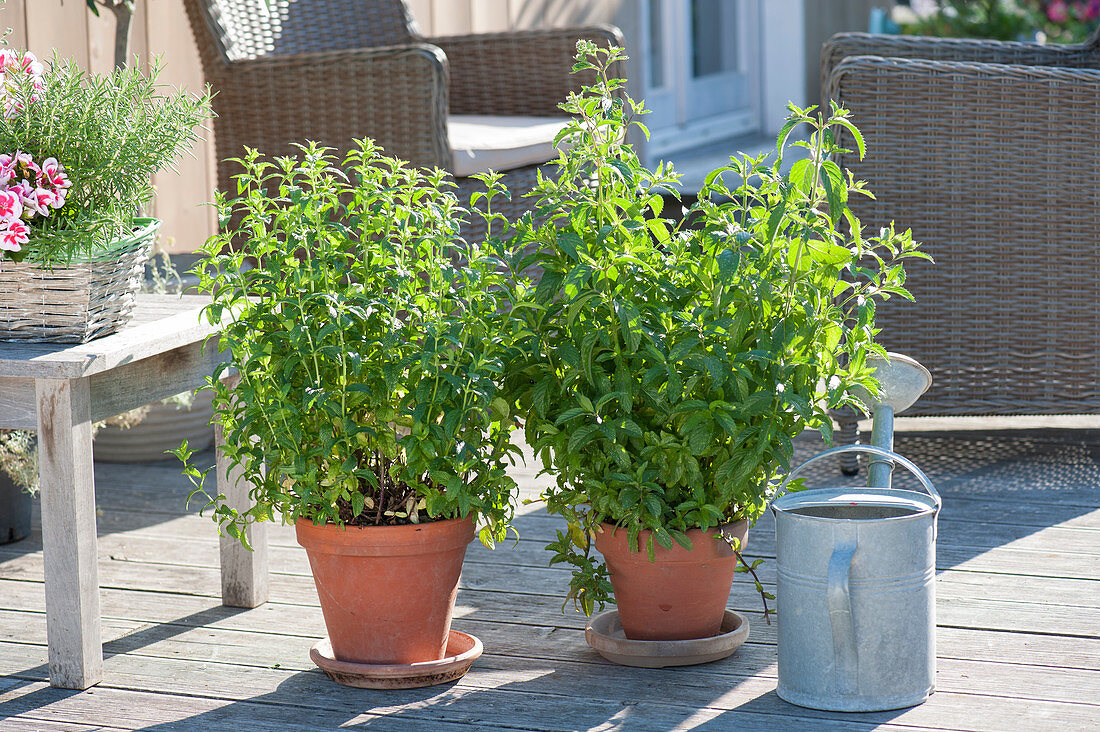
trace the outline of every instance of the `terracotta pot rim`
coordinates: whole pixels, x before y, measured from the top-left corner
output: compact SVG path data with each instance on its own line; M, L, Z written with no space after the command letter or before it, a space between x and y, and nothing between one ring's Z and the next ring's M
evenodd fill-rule
M709 534L727 527L738 527L742 524L749 528L747 519L739 519L741 520L732 521L717 525L706 530L695 528L689 529L686 533L690 535L694 533L702 533ZM626 527L604 521L599 525L617 534L618 531L626 531ZM644 536L653 532L648 529L639 530L639 536Z
M708 557L733 556L733 551L729 544L713 538L722 533L742 538L742 549L744 548L749 527L747 519L719 525L706 530L692 529L685 532L692 542L692 550L686 549L676 542L668 549L655 543L655 561L663 565L694 565ZM630 550L627 528L603 522L599 525L604 529L596 535L596 548L607 557L609 551L615 554L619 561L634 564L651 564L645 544L652 531L647 529L638 532L638 552ZM707 539L712 539L708 546Z
M372 556L427 554L443 552L467 546L476 537L473 517L461 519L447 519L416 524L393 526L351 526L339 527L330 523L315 525L311 519L300 518L295 522L296 537L299 544L311 551L330 554Z

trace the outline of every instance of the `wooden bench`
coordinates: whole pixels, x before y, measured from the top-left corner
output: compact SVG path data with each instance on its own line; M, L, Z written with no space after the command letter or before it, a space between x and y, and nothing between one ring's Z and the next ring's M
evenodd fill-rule
M138 299L133 322L121 332L84 344L0 343L0 427L38 430L38 440L48 648L51 685L64 688L85 689L101 681L103 667L98 576L96 519L92 451L92 423L128 410L203 385L220 359L216 341L218 328L199 319L206 297L141 295ZM222 595L224 605L253 608L268 600L266 532L261 524L250 529L251 553L236 540L221 537ZM248 502L248 486L233 473L217 449L217 488L236 507ZM216 428L217 448L223 444L221 430Z

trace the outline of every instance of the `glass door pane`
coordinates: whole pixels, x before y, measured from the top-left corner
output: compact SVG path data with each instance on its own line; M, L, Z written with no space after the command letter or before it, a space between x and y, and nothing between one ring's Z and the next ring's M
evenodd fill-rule
M685 117L689 120L723 115L752 107L751 87L742 57L749 41L745 31L750 24L741 22L748 14L747 4L741 0L689 0L689 39L690 77L684 80L687 86Z
M665 70L665 56L666 52L664 6L663 0L650 0L648 11L648 37L649 41L648 56L649 71L648 86L652 89L661 89L667 86Z
M738 50L740 45L738 34L738 9L736 0L692 0L691 7L692 35L692 73L695 78L731 71L737 71L739 66Z

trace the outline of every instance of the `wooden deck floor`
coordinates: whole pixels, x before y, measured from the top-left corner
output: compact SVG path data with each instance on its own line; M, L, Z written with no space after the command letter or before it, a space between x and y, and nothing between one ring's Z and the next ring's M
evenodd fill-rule
M473 544L467 556L454 627L481 637L487 651L465 678L453 685L401 692L355 690L335 685L311 665L307 649L325 632L307 562L288 527L273 532L271 602L249 611L220 607L217 542L213 524L183 509L186 486L173 464L96 466L106 676L99 686L82 693L51 689L47 678L40 534L0 549L0 731L31 730L304 730L355 727L386 730L916 730L1100 730L1100 431L991 432L899 434L897 448L927 469L945 495L938 545L938 690L928 702L912 709L874 714L832 714L792 707L776 697L776 627L765 625L749 582L739 575L729 605L750 614L750 641L727 660L692 668L648 670L612 666L584 645L582 615L560 612L566 570L548 568L542 547L558 522L530 506L518 521L520 543L491 552ZM773 527L767 518L750 533L750 554L773 557ZM839 484L835 466L825 465L812 478L816 484ZM766 562L763 579L774 584L775 562ZM815 441L800 445L802 458L821 448ZM525 487L534 491L533 471L523 471Z

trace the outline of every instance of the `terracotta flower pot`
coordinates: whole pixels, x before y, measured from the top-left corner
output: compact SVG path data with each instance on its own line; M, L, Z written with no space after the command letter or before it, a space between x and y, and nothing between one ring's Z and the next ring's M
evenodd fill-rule
M687 532L693 548L688 550L675 543L670 550L655 544L655 562L649 562L646 545L650 531L639 533L638 546L641 552L630 552L626 529L602 523L602 533L596 533L596 547L603 555L608 567L621 622L626 637L633 640L682 640L711 637L719 633L737 563L736 556L727 542L715 537L720 533L738 538L744 548L748 527L746 520L707 531L693 530Z
M310 520L300 519L296 523L297 541L307 550L334 656L340 661L375 664L404 664L438 660L445 655L459 578L466 548L474 537L474 523L467 518L401 526L339 528L333 525L314 526Z

